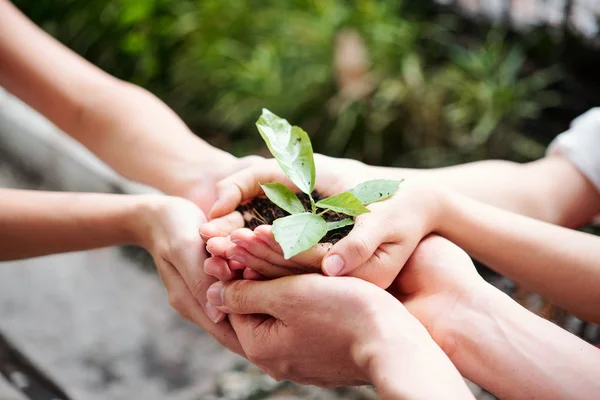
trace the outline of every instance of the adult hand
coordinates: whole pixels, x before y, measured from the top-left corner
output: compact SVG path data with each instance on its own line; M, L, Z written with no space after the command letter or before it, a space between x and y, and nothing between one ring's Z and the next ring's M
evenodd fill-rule
M369 283L350 277L330 278L315 274L282 278L270 281L236 281L225 284L219 281L209 289L209 300L222 311L230 313L230 319L247 357L275 378L327 387L373 383L377 386L382 398L437 398L443 393L443 398L463 398L470 395L461 377L444 354L431 339L424 328L399 302L386 292ZM425 383L433 376L438 381L436 388Z
M244 269L243 262L256 264L259 269L271 269L265 272L268 277L278 277L300 272L314 271L314 265L319 265L322 258L331 246L327 244L315 246L312 250L301 254L291 260L285 260L282 255L270 254L269 248L262 252L259 245L257 253L253 254L251 250L233 244L228 237L233 228L242 228L245 222L239 212L234 211L241 203L263 194L260 183L279 182L298 192L292 182L284 175L274 158L254 164L250 167L228 177L218 184L218 198L210 214L213 220L203 226L201 230L203 236L208 239L208 248L213 256L207 261L206 271L224 281L232 279L236 276L235 269ZM333 158L317 154L315 158L318 173L314 189L324 196L329 196L343 192L372 177L367 166L354 160ZM241 235L252 235L251 231L243 228ZM266 228L266 226L257 228L257 232Z
M454 341L452 332L455 322L453 312L459 308L465 309L476 303L487 296L490 286L478 273L468 254L448 240L436 235L430 235L421 241L393 283L387 290L392 294L425 326L435 341L448 355L452 355Z

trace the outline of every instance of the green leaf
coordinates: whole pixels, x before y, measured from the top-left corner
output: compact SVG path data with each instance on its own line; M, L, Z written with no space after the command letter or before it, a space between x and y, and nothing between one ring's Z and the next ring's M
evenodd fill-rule
M313 192L316 173L311 142L307 132L296 126L292 127L285 119L279 117L266 109L263 109L262 115L257 122L256 125L263 139L266 143L270 151L284 172L297 187L303 192L309 195Z
M324 219L317 215L306 212L301 214L296 214L275 220L272 229L275 239L279 244L283 250L284 256L286 260L314 246L324 237L327 232L327 224Z
M316 203L316 206L323 209L328 209L337 212L343 213L350 216L357 216L371 211L365 208L359 199L353 194L349 192L343 192L343 193L321 200Z
M391 180L373 180L364 182L358 185L349 191L351 193L358 198L363 205L366 205L386 199L395 193L398 187L404 180L403 179L399 181Z
M291 214L295 214L302 213L306 211L303 205L294 192L293 192L285 186L279 183L262 184L261 186L266 196L275 204Z
M327 230L328 232L334 230L342 228L354 224L354 222L351 218L347 218L339 221L327 222Z

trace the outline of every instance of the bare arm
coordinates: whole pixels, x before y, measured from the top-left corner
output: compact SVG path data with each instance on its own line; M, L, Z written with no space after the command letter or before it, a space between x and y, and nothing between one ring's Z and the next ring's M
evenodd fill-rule
M407 178L415 178L435 186L448 188L479 201L513 212L562 226L577 227L589 222L600 210L600 194L588 179L567 159L557 156L543 158L537 161L524 164L497 160L484 161L437 169L423 170L371 167L375 175L390 179Z
M16 259L116 245L138 243L138 237L136 216L138 216L142 197L118 195L58 193L5 189L0 189L0 261Z
M439 194L441 212L435 220L433 230L457 244L474 257L500 273L520 283L537 291L551 301L588 320L600 322L600 290L600 238L592 235L556 226L492 207L465 197L451 193Z
M600 351L587 343L548 321L530 313L507 296L494 288L489 287L487 294L471 304L465 305L458 305L453 313L453 329L450 334L452 346L445 349L453 362L464 376L493 392L498 398L525 399L597 399L600 393L600 381L597 376L600 365Z
M207 179L206 171L214 168L215 162L232 162L232 156L210 146L195 136L173 111L152 94L139 87L121 81L107 74L65 47L37 27L23 15L7 0L0 0L0 84L44 115L56 125L88 148L109 165L127 178L150 185L171 194L187 195L187 181Z

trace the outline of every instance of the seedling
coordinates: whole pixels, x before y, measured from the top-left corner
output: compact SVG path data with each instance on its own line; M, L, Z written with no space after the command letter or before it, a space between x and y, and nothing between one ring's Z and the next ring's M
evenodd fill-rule
M273 223L272 231L276 240L283 250L286 260L314 246L330 231L354 224L354 218L362 214L370 212L366 205L386 199L395 193L401 181L383 180L373 180L362 183L350 190L315 202L312 195L314 189L316 173L312 146L308 134L299 127L290 125L287 120L279 117L265 108L256 125L267 146L283 171L296 187L310 198L310 210L306 210L303 204L293 191L280 183L268 183L261 186L268 199L291 215L277 219ZM322 216L330 210L348 217L339 221L327 222Z

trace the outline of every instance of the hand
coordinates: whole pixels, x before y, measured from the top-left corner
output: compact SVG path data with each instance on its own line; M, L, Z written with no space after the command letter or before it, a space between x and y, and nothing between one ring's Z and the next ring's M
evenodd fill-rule
M199 206L205 213L209 212L217 198L217 183L234 172L239 171L263 160L263 158L258 156L249 156L237 158L227 153L217 149L211 148L209 157L204 154L198 154L201 159L199 162L193 162L183 168L178 169L174 174L173 180L177 181L176 190L169 194L174 194L190 200Z
M262 190L259 183L272 182L280 182L294 190L297 190L281 170L273 158L258 163L225 179L218 184L218 198L211 212L212 221L202 226L201 233L208 240L208 247L213 256L206 263L206 272L225 281L240 275L235 270L244 270L244 276L248 278L261 276L250 268L246 269L244 265L235 261L235 259L249 259L248 263L255 263L262 269L268 266L278 270L265 271L265 276L278 277L300 272L315 271L314 265L319 266L323 256L331 246L327 244L317 246L310 251L303 253L289 261L285 260L282 255L272 255L272 261L268 258L270 250L266 248L261 252L259 248L254 255L242 247L233 245L227 237L233 228L243 228L244 222L240 214L234 210L239 204L262 194ZM329 196L340 193L353 187L357 184L373 177L369 167L354 160L332 158L317 154L315 158L317 170L316 190L324 196ZM255 232L264 231L265 227L259 227ZM274 265L284 266L286 268L275 268ZM276 249L282 254L277 244ZM228 247L232 250L226 254Z
M190 201L181 198L164 196L143 196L139 213L137 230L138 244L148 250L152 255L163 283L168 293L170 305L184 318L203 327L223 345L240 355L244 355L234 331L226 321L218 325L213 322L224 320L225 314L217 310L208 303L206 295L208 288L217 280L205 274L202 267L207 255L204 242L199 233L200 226L207 220L202 211Z
M208 249L214 257L210 258L205 265L207 272L221 280L231 279L233 274L226 269L222 260L234 260L229 262L229 270L246 269L251 270L250 277L265 276L271 278L305 272L314 272L321 269L327 275L347 275L363 279L383 288L389 287L421 239L433 230L437 220L441 205L439 199L441 195L437 190L417 184L406 183L401 185L395 195L388 199L368 206L371 212L358 217L350 234L332 246L317 246L289 260L285 260L281 249L273 237L270 226L257 227L253 233L246 229L233 231L228 238L216 238L208 241Z
M425 326L432 337L441 348L450 356L454 351L454 341L452 332L455 324L453 312L457 309L467 309L478 302L487 297L487 293L491 287L479 274L468 254L448 240L435 235L431 235L421 241L396 279L388 290L392 294Z
M446 395L451 385L464 395L469 393L460 376L423 328L406 310L402 305L386 292L369 283L350 277L332 278L312 274L262 282L250 281L237 281L226 284L218 282L209 289L209 299L218 309L230 313L230 320L249 359L275 378L328 387L375 382L383 398L440 398L422 395L433 393L425 382L434 376L440 392ZM393 393L399 396L385 397Z

